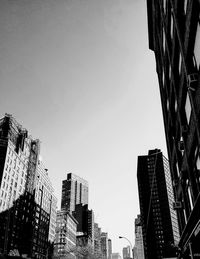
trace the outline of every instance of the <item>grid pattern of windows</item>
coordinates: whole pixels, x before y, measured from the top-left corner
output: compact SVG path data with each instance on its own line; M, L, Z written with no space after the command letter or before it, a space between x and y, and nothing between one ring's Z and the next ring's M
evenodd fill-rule
M192 257L196 254L200 254L200 249L197 244L200 240L199 235L193 236L193 233L198 223L200 216L197 209L200 205L200 200L199 195L200 189L199 164L200 128L199 118L200 114L200 83L199 76L200 54L200 2L190 0L178 1L154 1L147 0L149 37L149 46L155 53L160 89L164 121L168 152L173 183L173 188L176 204L180 232L181 236L179 244L186 257L188 256ZM165 32L165 44L163 44L163 32Z

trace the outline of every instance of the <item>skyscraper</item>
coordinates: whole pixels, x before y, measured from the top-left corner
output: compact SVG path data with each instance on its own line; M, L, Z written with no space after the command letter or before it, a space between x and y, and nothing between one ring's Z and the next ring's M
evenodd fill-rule
M174 200L172 188L172 184L170 180L170 173L167 159L163 155L159 148L154 150L150 150L147 155L138 157L138 165L137 172L139 196L141 216L142 229L144 245L144 253L146 258L160 259L168 256L173 255L173 245L178 242L179 236L178 225L177 220L176 213L173 209L173 202Z
M178 245L181 256L185 258L199 258L200 254L200 190L200 110L200 80L199 76L200 56L200 2L191 0L175 1L166 0L162 1L147 0L147 5L149 40L149 47L155 54L156 63L164 122L169 161L171 171L176 202L174 207L177 211L181 237Z
M70 173L68 173L67 176L67 180L63 180L62 185L62 192L61 209L69 212L72 213L72 211L75 211L75 205L78 204L84 204L82 205L88 204L88 182L85 180L74 174Z

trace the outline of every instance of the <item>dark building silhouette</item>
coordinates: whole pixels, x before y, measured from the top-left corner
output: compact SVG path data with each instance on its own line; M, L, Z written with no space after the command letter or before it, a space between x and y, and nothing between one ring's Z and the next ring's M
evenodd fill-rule
M200 165L200 155L199 151L200 143L200 83L199 76L200 54L200 2L191 0L173 1L166 0L162 1L147 0L148 27L149 33L149 48L155 53L156 65L160 90L168 154L170 165L176 202L175 210L177 209L179 226L181 235L179 245L180 257L183 253L184 258L200 258Z
M175 255L173 247L179 239L179 234L176 213L173 209L173 202L174 200L168 162L159 149L149 151L148 155L138 157L138 163L137 172L139 196L141 216L141 220L143 237L145 258L151 258L158 259Z
M94 215L93 211L88 209L88 205L78 204L75 206L75 210L72 214L77 221L78 222L77 227L77 237L79 240L79 244L81 241L81 237L85 238L84 239L84 240L88 240L88 242L93 248L94 246Z

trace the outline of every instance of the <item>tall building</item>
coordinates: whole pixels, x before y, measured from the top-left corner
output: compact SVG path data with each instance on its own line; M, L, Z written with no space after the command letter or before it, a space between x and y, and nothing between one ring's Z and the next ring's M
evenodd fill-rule
M132 257L131 254L131 247L129 246L125 247L124 247L122 251L123 259L130 259Z
M102 259L108 259L108 233L104 232L102 232L101 235L101 247Z
M101 256L101 229L96 222L95 224L94 222L94 253L96 257L96 258L100 258Z
M110 239L108 239L108 259L112 259L112 240Z
M88 182L85 180L74 174L70 173L67 174L67 179L62 182L62 192L61 209L69 212L72 213L72 211L75 211L75 205L80 204L84 204L82 205L88 204Z
M56 200L52 193L53 190L49 180L48 183L38 180L38 177L43 176L38 166L39 160L40 144L39 140L34 140L28 135L28 131L21 126L11 115L7 114L0 120L0 252L7 255L14 250L18 250L19 254L36 258L47 258L48 242L54 239L55 224L53 224L53 217L55 216L53 212L56 208ZM37 190L37 183L39 184L41 190ZM52 197L51 202L47 198ZM50 223L50 219L52 219L51 224Z
M157 149L148 151L148 155L138 157L138 163L137 172L139 196L140 207L142 228L145 258L149 258L160 259L169 256L174 255L173 247L179 239L179 234L176 213L173 209L173 203L174 199L173 194L172 184L170 180L170 172L168 162L159 149Z
M200 21L199 17L200 13L200 2L191 0L175 1L166 0L162 1L147 0L149 47L155 54L157 72L158 76L164 123L168 153L176 202L175 205L178 215L178 219L181 237L177 248L184 258L199 258L200 252L200 214L199 210L200 204L200 155L199 151L200 143L200 80L199 76L200 56Z
M135 220L135 238L134 255L134 259L145 259L144 254L143 236L142 232L142 229L141 218L139 214Z

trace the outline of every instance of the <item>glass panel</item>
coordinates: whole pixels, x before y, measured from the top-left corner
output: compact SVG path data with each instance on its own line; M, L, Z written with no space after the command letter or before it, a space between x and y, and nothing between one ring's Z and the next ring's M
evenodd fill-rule
M188 93L187 94L185 108L187 120L188 124L189 124L191 113L191 105Z
M200 24L198 23L197 31L196 34L195 43L194 50L194 54L196 61L198 69L199 69L200 61L200 47L199 49L200 43Z

